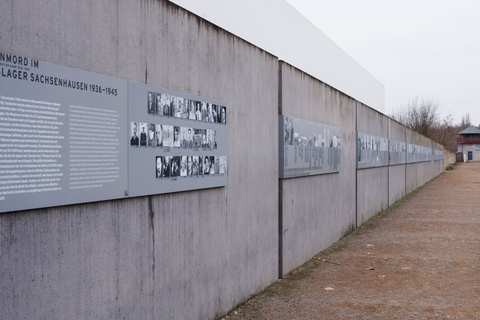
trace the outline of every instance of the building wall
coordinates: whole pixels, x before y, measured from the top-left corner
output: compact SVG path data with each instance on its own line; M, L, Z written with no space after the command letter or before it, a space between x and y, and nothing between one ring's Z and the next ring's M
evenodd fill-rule
M282 271L287 272L308 260L322 248L326 248L355 227L355 147L355 101L318 80L285 63L280 62L281 95L281 114L339 127L341 131L341 167L340 172L299 178L282 179L282 231L283 245L282 250L283 256Z
M388 207L389 195L388 196L389 176L389 170L387 165L383 167L367 168L357 170L357 222L358 227L376 214ZM358 102L357 107L357 131L374 135L388 139L389 135L389 119L384 115Z
M466 160L468 161L468 153L471 152L472 152L472 161L480 161L480 145L476 144L462 144L461 147L461 151L463 154Z
M278 276L278 139L278 62L277 58L166 1L122 1L111 3L92 1L78 1L63 3L48 1L31 2L14 0L0 3L0 51L149 84L222 101L228 105L228 187L10 213L0 215L0 226L2 261L0 288L0 307L3 319L58 319L67 317L89 319L200 319L215 318L275 281Z
M48 1L7 0L0 3L0 51L179 91L226 102L228 109L228 183L226 187L23 211L0 214L0 249L2 260L0 271L0 309L4 319L212 319L220 316L274 282L281 276L333 243L419 184L432 178L438 171L433 163L356 170L356 130L385 137L402 134L402 130L385 116L263 50L167 1L138 0L109 3L89 0L68 2ZM341 127L341 172L308 177L278 180L278 117L279 113ZM406 182L393 183L404 175ZM410 133L410 140L423 140Z

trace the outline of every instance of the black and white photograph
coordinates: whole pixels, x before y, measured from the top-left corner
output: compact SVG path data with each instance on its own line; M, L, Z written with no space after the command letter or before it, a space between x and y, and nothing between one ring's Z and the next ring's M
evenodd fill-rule
M212 105L211 103L207 103L207 117L206 122L214 123L213 122L213 116Z
M202 146L202 129L195 129L197 128L193 129L193 148L201 148Z
M187 143L186 132L186 127L180 127L180 147L182 148L186 148Z
M202 148L206 149L207 147L208 149L207 140L207 131L206 129L202 129Z
M180 156L173 156L172 155L170 164L171 168L171 173L170 177L179 177L180 175Z
M212 147L213 149L217 149L217 130L212 130Z
M174 134L174 130L173 126L169 125L163 125L163 146L166 147L173 147Z
M220 156L216 156L214 157L215 159L214 166L215 170L215 174L219 174L220 172Z
M190 107L189 99L185 98L183 102L183 106L182 117L184 119L188 119L189 117L189 105Z
M187 166L188 168L187 161L187 156L181 156L180 169L180 176L183 177L187 177Z
M178 126L174 126L173 146L179 148L180 146L180 127Z
M190 99L189 102L190 103L189 110L189 120L195 120L196 118L195 114L196 110L196 101L192 99Z
M175 96L176 97L172 97L172 99L174 102L174 113L172 116L176 118L181 118L182 116L183 103L183 99L179 97Z
M154 115L156 110L156 107L154 97L155 99L154 94L156 93L148 91L147 104L147 110L148 114L150 114Z
M164 167L163 158L162 156L157 156L156 159L156 178L162 178L163 176L163 171Z
M156 115L161 116L163 116L163 110L162 95L159 93L155 93L156 113Z
M158 124L156 124L155 127L155 139L156 141L155 146L158 147L162 147L163 145L163 130L162 125Z
M198 121L202 121L201 104L201 102L199 101L194 102L196 103L196 110L195 114L197 122Z
M191 177L193 173L193 156L188 156L187 159L187 176L190 176Z
M214 175L215 173L215 156L211 156L209 157L210 159L210 171L209 169L210 175Z
M227 171L227 161L226 163L227 157L225 156L220 156L219 173L221 174L225 174Z
M131 125L131 132L130 145L133 146L138 147L139 145L138 128L138 126L137 122L132 122Z
M204 156L203 169L203 173L204 175L208 175L210 174L211 164L210 156Z
M154 147L156 146L155 131L155 124L148 124L148 130L147 141L148 147Z
M140 123L140 146L147 146L147 130L148 124L146 123Z
M198 176L203 176L203 166L204 158L203 156L199 156L198 159Z
M191 149L193 148L193 128L187 127L186 130L186 148Z
M163 159L163 166L164 164L163 171L163 177L165 177L167 178L171 176L171 164L172 156L165 156Z
M219 119L217 111L217 105L213 104L212 105L212 117L213 121L211 122L216 123L218 123L218 119Z
M226 108L227 107L223 106L221 108L221 124L225 124L227 123L226 120L227 122L226 113Z
M201 104L201 111L202 121L204 122L208 122L207 109L207 103L202 101Z
M198 176L199 172L199 157L197 156L193 156L192 172L192 176Z
M170 95L166 94L162 94L163 112L163 116L169 117L170 115L170 110L171 106L170 99Z
M294 129L293 122L291 117L285 116L284 119L284 137L285 145L293 145Z

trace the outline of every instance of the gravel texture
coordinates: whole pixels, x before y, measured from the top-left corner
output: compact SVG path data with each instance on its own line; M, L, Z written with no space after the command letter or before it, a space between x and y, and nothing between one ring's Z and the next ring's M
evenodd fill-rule
M362 227L288 274L285 278L220 319L420 319L480 319L480 163L461 163L412 193L388 210L370 220Z

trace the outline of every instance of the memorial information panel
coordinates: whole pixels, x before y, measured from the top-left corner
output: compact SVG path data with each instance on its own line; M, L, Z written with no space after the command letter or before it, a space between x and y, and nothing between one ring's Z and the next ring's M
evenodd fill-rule
M388 138L385 138L366 133L361 132L357 132L357 169L366 168L376 167L383 166L387 166L389 162L388 156L389 156L388 142Z
M287 116L279 115L279 178L288 178L330 173L340 172L340 153L341 147L340 132L340 128L333 126Z
M221 102L174 92L117 78L0 52L0 212L30 209L179 191L224 186L227 182L227 153L226 104ZM154 99L163 99L169 99L170 113L160 114Z
M422 146L413 144L407 144L407 163L423 162L432 160L432 148Z
M442 150L434 149L434 160L443 160L444 158L444 151Z
M405 164L406 162L406 158L407 152L406 147L406 143L407 142L390 139L389 142L389 165Z

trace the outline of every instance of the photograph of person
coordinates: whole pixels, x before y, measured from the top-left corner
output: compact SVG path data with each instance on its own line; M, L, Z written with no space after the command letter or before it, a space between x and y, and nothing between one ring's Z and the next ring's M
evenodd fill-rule
M176 147L180 147L180 127L178 126L174 126L174 131L173 142L173 146Z
M192 176L198 176L199 172L199 157L197 156L193 156L192 172Z
M192 156L188 156L187 159L187 176L192 176L193 172L193 158Z
M163 156L156 156L155 158L156 174L156 178L162 178L164 174L163 175L164 165L164 161Z
M214 123L213 122L213 118L212 105L211 103L207 103L207 118L206 122Z
M184 119L188 119L189 117L189 105L190 107L189 99L186 99L185 97L183 104L182 118Z
M215 156L210 156L210 169L209 171L211 175L214 175L215 173Z
M200 129L193 129L193 148L201 148L202 140L202 130Z
M221 107L221 122L222 124L226 124L226 107Z
M207 139L206 144L207 148L211 149L213 144L212 143L212 130L208 129L206 130L207 132Z
M220 166L219 173L222 174L226 173L227 167L226 156L220 156Z
M166 177L170 177L171 175L171 164L172 156L165 156L163 166L164 164L163 171L163 176Z
M152 92L148 92L148 101L147 110L148 114L155 114L155 108L154 93Z
M210 170L211 166L210 158L209 156L205 156L204 158L203 169L203 174L206 175L210 174Z
M176 107L176 112L175 117L178 118L182 118L183 108L183 98L179 97L176 97L177 104Z
M208 122L207 111L207 106L206 102L201 102L201 109L202 121L204 122Z
M156 124L155 127L155 133L156 143L156 147L162 147L163 145L163 130L162 125L158 124Z
M178 156L173 156L171 160L171 177L178 177L180 174L180 157Z
M174 132L173 126L167 125L163 125L163 146L166 147L173 147L173 134L174 136L173 130Z
M207 148L207 133L206 129L202 129L202 148Z
M186 148L187 142L187 140L186 127L180 127L180 147L182 148Z
M183 156L181 157L180 172L180 176L182 177L186 177L187 175L187 165L188 159L187 161L187 156Z
M140 123L140 146L147 146L147 123Z
M155 138L155 124L148 124L148 130L147 143L149 147L155 147L156 143Z
M211 122L217 123L218 121L217 105L214 105L213 103L212 108L212 115L213 121Z
M198 121L202 121L201 104L201 102L200 101L196 101L196 120Z
M156 114L162 116L163 114L163 106L162 97L160 93L155 93L156 109Z
M285 116L284 119L284 133L285 145L293 145L293 140L294 130L292 118Z
M212 148L217 149L216 134L216 130L212 130Z
M191 120L195 120L196 118L195 111L196 113L196 101L192 99L190 99L189 115L189 119Z
M215 158L214 166L215 170L215 174L219 174L220 172L220 161L219 156L215 156L214 158Z
M163 101L163 116L170 116L170 96L168 94L164 94L162 95Z
M203 164L204 158L201 156L199 156L198 159L198 174L199 176L203 176Z
M139 138L137 134L138 134L138 126L136 122L132 122L131 125L131 134L130 145L133 146L139 146Z
M193 147L193 129L191 128L187 128L186 144L186 148L192 149Z

